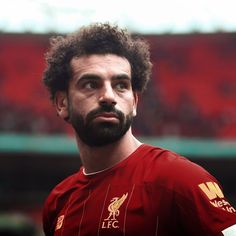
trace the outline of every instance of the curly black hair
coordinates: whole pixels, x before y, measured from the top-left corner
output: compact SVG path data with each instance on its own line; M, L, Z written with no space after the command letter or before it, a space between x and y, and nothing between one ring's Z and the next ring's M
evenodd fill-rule
M150 56L149 45L143 39L133 36L125 29L121 29L116 25L112 25L108 23L95 23L82 28L74 33L64 36L58 36L50 38L50 44L51 46L45 57L46 59L47 66L43 74L43 81L50 93L51 100L54 101L55 95L57 91L67 91L69 81L72 77L72 72L70 64L73 57L79 57L84 55L101 54L113 54L124 57L128 60L131 66L132 80L132 89L135 91L143 92L145 89L151 74L152 65L150 61Z

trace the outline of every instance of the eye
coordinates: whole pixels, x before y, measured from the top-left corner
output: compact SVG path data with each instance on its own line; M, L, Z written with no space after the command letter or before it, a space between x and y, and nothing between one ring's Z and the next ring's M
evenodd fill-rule
M115 88L119 90L124 90L129 88L129 84L125 81L126 82L120 82L115 85Z
M83 84L83 87L86 89L96 89L98 87L98 83L95 81L87 81L87 82Z

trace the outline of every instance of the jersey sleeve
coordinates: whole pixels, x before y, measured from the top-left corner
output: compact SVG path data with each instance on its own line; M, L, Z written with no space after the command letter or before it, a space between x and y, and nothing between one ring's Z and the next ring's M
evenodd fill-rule
M74 189L75 187L76 189L75 181L77 174L73 174L65 179L56 186L54 188L50 193L46 200L44 204L42 218L43 225L43 229L45 234L45 236L50 236L54 235L54 232L57 226L58 228L63 221L63 215L60 215L61 210L64 208L70 196Z
M42 218L43 228L45 235L46 236L52 236L53 234L53 228L54 222L53 222L55 218L55 207L53 206L54 202L54 201L51 194L49 196L45 202L43 210Z
M189 235L224 236L236 236L236 210L228 201L224 195L221 185L214 177L201 167L189 161L183 159L174 167L181 171L176 171L175 182L174 184L175 188L175 199L177 206L177 210L181 219L181 223L189 234Z

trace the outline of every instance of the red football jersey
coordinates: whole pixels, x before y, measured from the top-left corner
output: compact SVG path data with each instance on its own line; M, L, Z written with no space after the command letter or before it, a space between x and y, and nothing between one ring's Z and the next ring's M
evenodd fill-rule
M75 236L109 236L113 235L134 236L158 236L189 235L194 236L235 235L236 219L236 211L225 198L219 184L216 179L201 167L182 157L170 151L143 144L126 159L107 170L91 175L85 175L82 170L66 179L54 188L45 203L43 217L44 230L46 235Z

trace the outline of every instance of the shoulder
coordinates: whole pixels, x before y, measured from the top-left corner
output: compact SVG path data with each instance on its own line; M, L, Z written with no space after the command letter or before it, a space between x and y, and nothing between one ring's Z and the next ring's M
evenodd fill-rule
M151 183L154 189L158 189L165 193L165 199L172 195L176 211L180 219L184 219L185 226L192 232L188 235L218 235L218 233L236 223L235 213L236 211L234 207L232 207L224 195L223 190L219 182L205 169L186 158L171 151L152 147L146 147L150 150L149 155L143 157L145 163L148 163L148 174L146 180Z
M64 198L68 197L75 188L76 184L75 183L77 182L79 173L76 173L69 176L62 181L54 187L48 196L46 202L46 204L55 203L55 199L56 200L60 198Z
M79 177L79 173L76 173L68 177L55 186L48 196L44 203L43 210L43 224L45 232L47 232L51 226L55 223L54 221L58 213L63 207L72 194L75 190L77 181Z
M145 155L143 155L142 160L144 162L145 168L150 176L150 177L164 181L163 183L172 182L172 184L181 184L185 186L199 183L204 182L208 180L216 179L205 169L187 158L180 155L172 151L161 148L148 145L144 145L144 149L146 150Z

